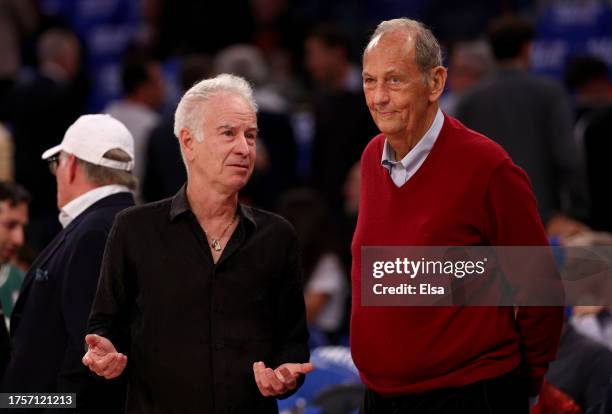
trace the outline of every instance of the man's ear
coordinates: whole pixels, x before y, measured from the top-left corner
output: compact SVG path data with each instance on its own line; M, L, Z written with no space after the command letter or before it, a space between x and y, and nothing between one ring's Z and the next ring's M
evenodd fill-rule
M445 85L447 77L447 69L442 66L438 66L431 69L429 75L428 81L429 91L429 96L428 98L430 102L434 102L438 101L444 90Z
M74 155L70 154L65 160L69 183L73 183L76 180L77 176L77 169L82 168L77 162L77 158Z
M186 160L193 160L194 154L194 146L196 142L195 138L191 132L191 131L185 128L182 128L179 133L179 142L182 152Z

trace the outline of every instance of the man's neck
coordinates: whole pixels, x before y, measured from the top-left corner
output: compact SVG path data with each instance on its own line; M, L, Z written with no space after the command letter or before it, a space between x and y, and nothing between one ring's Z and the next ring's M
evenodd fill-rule
M191 209L198 219L206 221L213 220L226 219L235 215L238 202L238 197L237 193L224 193L212 190L212 187L208 185L200 185L188 181L186 193ZM207 188L211 190L206 192L194 190L197 188Z
M423 122L422 121L418 127L411 131L407 131L400 135L385 135L395 153L395 160L398 161L403 159L418 143L424 136L427 131L431 128L438 111L438 105L434 104L428 110Z
M84 182L76 186L73 186L73 190L71 195L68 201L64 205L60 207L60 211L66 205L70 203L74 200L90 191L100 187L100 186L85 182Z

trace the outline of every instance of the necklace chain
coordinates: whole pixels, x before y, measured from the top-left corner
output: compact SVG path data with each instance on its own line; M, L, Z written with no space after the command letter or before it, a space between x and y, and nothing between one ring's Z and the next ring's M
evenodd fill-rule
M222 250L222 247L220 241L225 235L229 229L235 221L238 215L234 215L232 219L225 228L222 233L218 238L216 238L211 235L205 230L204 229L204 233L210 238L210 245L214 250L218 252Z

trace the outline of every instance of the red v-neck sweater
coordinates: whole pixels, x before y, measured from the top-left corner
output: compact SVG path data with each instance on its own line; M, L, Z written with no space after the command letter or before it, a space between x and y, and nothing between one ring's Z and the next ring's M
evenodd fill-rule
M437 141L422 166L402 187L396 187L387 170L380 164L385 136L376 136L364 150L361 167L361 195L358 221L353 240L351 346L353 358L364 382L370 388L384 395L399 395L460 386L507 373L522 363L531 394L537 393L549 362L555 358L562 325L562 309L557 307L521 307L516 317L511 307L361 307L361 247L366 246L455 246L464 245L535 246L548 244L528 178L499 145L462 125L459 121L445 115L445 121Z

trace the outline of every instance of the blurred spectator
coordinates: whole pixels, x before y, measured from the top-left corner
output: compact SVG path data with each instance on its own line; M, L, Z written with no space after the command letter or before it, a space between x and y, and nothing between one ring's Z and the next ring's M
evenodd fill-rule
M495 73L463 97L457 107L457 117L469 127L479 131L500 143L518 165L524 169L531 179L540 214L549 234L567 237L588 229L585 225L575 219L586 219L587 205L583 173L572 134L572 114L568 98L562 88L553 81L535 77L527 73L532 41L534 34L531 24L511 16L505 16L493 22L488 33L489 39L498 67Z
M269 82L279 86L281 91L292 101L299 99L300 89L294 77L303 66L303 50L304 28L301 15L291 13L294 3L287 0L249 0L251 15L253 26L253 31L250 43L260 50L270 69Z
M347 273L351 270L351 244L357 221L358 215L360 191L361 180L360 169L360 161L357 161L350 169L346 177L343 187L344 204L342 220L340 220L339 232L341 245L340 251L343 263Z
M40 159L40 154L63 136L64 131L81 113L83 106L82 96L75 83L80 67L80 46L78 40L74 34L63 29L50 29L41 35L37 45L39 69L33 78L26 79L18 83L8 98L7 125L12 129L15 148L15 179L27 188L32 194L31 213L31 221L28 240L39 249L49 242L59 229L56 213L54 182L53 178L49 176L47 166Z
M252 84L254 97L258 107L258 126L257 159L252 178L244 189L240 193L242 198L246 201L261 207L269 209L273 207L279 195L286 189L295 183L296 177L296 145L288 111L290 105L286 100L269 82L270 70L261 53L255 47L247 45L236 45L220 51L214 62L215 73L232 73L245 78Z
M143 37L146 33L146 28L142 16L142 7L145 1L123 0L85 1L63 0L36 0L43 14L71 28L83 42L86 52L84 60L88 75L91 79L88 92L87 112L99 112L106 106L109 101L120 97L120 63L126 51L131 45L142 44Z
M57 182L57 204L60 211L59 219L64 228L36 259L26 276L11 318L11 330L12 352L2 384L2 392L59 392L74 393L78 412L114 414L124 411L125 385L122 381L104 382L93 378L81 361L84 350L85 328L96 289L106 241L116 214L135 203L131 193L136 185L136 179L131 173L134 157L133 139L125 126L108 115L84 115L68 128L60 145L55 145L42 154Z
M306 67L314 83L315 92L312 101L315 123L312 151L311 177L313 186L322 194L329 204L335 217L342 216L342 187L348 172L355 162L359 160L362 152L370 138L377 134L377 130L368 111L363 94L360 68L351 62L349 54L350 48L346 37L336 26L325 25L314 28L305 39Z
M277 212L291 222L297 233L304 275L304 290L307 318L310 327L324 333L332 343L336 342L345 321L346 302L348 290L348 278L342 264L339 254L337 234L333 224L332 218L324 200L316 192L306 189L293 189L284 194L279 201Z
M588 186L591 199L591 205L589 223L595 230L612 232L612 191L610 191L610 178L612 174L610 160L610 154L612 154L612 140L610 134L612 130L612 105L591 114L589 121L585 124L583 136L583 147L586 159Z
M0 123L0 180L8 181L12 181L14 178L14 146L13 139L9 131Z
M28 205L30 197L26 190L18 184L0 181L0 304L4 311L4 316L10 318L13 306L17 298L23 277L22 272L9 262L15 259L25 240L24 231L28 221Z
M38 18L35 2L18 0L0 0L0 115L5 109L5 97L12 87L18 74L22 62L21 55L21 47L23 42L23 38L30 34L37 28Z
M174 133L174 112L164 118L151 132L146 151L145 174L142 186L142 194L145 201L149 202L159 200L174 195L187 180L185 167L182 161L178 140ZM182 59L180 74L180 82L183 93L197 82L210 76L212 71L209 59L203 55L189 55Z
M569 396L585 412L590 408L596 406L604 399L606 390L612 375L612 352L604 346L578 333L570 324L566 323L561 338L557 359L551 363L545 377L548 382ZM542 410L540 414L553 414L552 412L546 413Z
M565 74L565 81L567 86L574 95L576 120L580 120L585 115L592 111L610 104L612 100L611 85L608 74L609 70L605 62L601 59L595 56L584 55L586 56L577 56L570 60L566 67Z
M20 185L0 181L0 380L3 376L10 354L10 342L5 321L9 318L23 279L23 273L9 262L15 257L18 250L24 242L24 228L27 224L29 195Z
M452 45L450 49L449 65L448 70L448 90L443 96L440 102L441 109L448 114L453 116L455 115L457 102L463 93L480 82L485 77L489 74L493 67L493 61L490 49L487 43L479 40L466 42L458 42Z
M245 44L237 44L224 49L217 54L214 63L214 70L216 74L225 73L231 73L244 77L251 83L254 88L254 97L258 105L258 110L266 112L286 113L289 109L289 105L287 101L270 83L270 70L262 54L256 47Z
M147 141L152 130L160 121L160 116L157 112L163 102L164 96L164 83L159 63L148 55L140 52L133 53L127 52L121 68L121 79L124 95L123 100L112 102L104 111L122 122L128 129L134 138L135 160L134 175L138 178L139 182L143 182L146 169L146 155Z
M571 321L572 326L581 334L603 345L612 350L612 316L609 308L602 306L575 306L573 310Z

